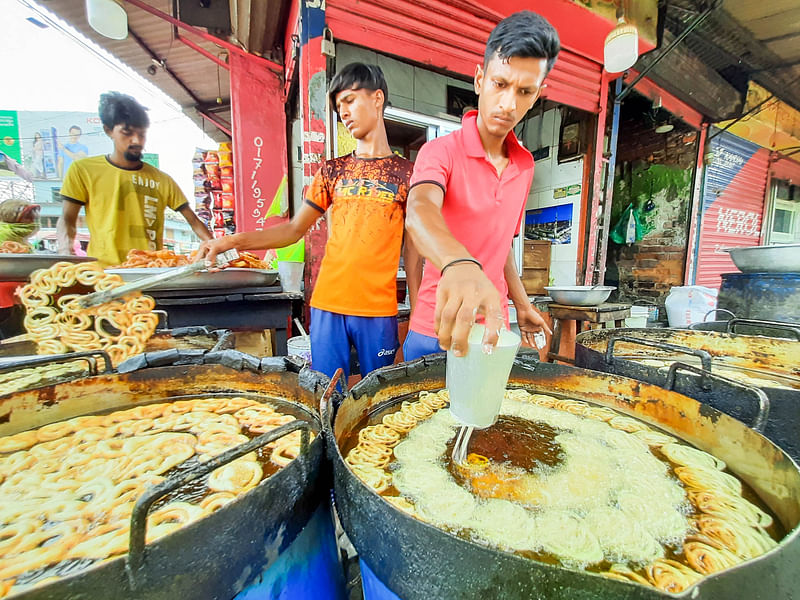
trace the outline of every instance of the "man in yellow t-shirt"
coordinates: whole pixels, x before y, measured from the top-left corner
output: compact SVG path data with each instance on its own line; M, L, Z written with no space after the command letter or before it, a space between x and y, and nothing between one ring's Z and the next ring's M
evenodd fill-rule
M105 265L114 265L124 262L130 249L157 250L162 249L165 207L181 212L198 237L204 241L212 239L212 235L191 209L185 196L171 177L141 160L150 120L144 108L132 97L116 92L101 94L99 112L105 133L113 140L114 148L112 154L81 159L71 163L60 190L64 202L57 228L59 252L72 255L78 215L81 207L85 207L90 239L87 253Z

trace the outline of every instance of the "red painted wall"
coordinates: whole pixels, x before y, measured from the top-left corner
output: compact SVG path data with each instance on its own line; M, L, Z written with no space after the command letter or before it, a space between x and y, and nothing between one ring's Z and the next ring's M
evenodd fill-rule
M599 112L602 51L602 40L612 27L610 23L588 11L564 0L551 0L523 6L503 1L503 12L456 0L327 0L326 19L336 39L439 69L470 76L474 75L476 65L482 63L486 40L497 22L504 16L522 8L536 10L552 20L566 46L546 82L548 86L543 92L543 97L591 112ZM563 8L569 18L560 13ZM593 39L602 33L601 40ZM587 41L579 43L585 36Z
M602 64L604 43L606 37L615 24L579 5L568 0L477 0L480 4L505 16L520 10L532 10L547 18L558 31L561 39L562 46L576 54L590 58ZM654 46L640 37L639 52L643 53L652 50Z

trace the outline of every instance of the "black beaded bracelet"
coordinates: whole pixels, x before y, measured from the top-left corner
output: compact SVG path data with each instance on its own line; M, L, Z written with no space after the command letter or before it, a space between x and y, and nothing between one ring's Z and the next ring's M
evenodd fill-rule
M459 258L451 261L443 266L440 272L443 275L446 269L456 264L461 263L468 262L473 263L478 266L483 271L483 266L477 259L470 257L465 257L463 258Z

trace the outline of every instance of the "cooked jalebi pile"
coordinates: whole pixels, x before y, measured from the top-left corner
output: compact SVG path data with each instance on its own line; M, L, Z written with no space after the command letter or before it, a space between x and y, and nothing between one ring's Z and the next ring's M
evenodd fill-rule
M143 351L146 343L156 329L159 317L152 312L155 304L152 298L133 293L124 300L118 300L90 308L81 308L76 301L81 294L112 289L124 284L119 275L105 273L98 263L78 263L59 262L46 269L37 270L31 274L31 282L20 289L19 296L26 310L24 324L30 340L36 342L38 354L57 354L73 351L86 351L105 350L115 365L128 358Z
M238 258L230 262L229 266L237 268L249 268L266 270L270 268L267 263L260 259L255 255L251 253L241 251Z
M32 252L32 248L29 244L20 242L8 240L0 243L0 253L27 254Z
M155 251L132 249L127 253L126 260L115 268L151 268L178 267L187 265L192 261L190 256L177 254L170 250L165 249Z
M203 462L262 433L295 420L269 405L246 397L210 397L145 405L100 416L83 416L0 438L0 597L52 581L60 562L85 559L84 569L93 563L125 554L128 550L130 516L135 502L148 487L163 481L174 467L187 461ZM301 446L299 430L268 445L264 451L250 453L213 471L204 482L205 488L181 495L181 489L156 504L148 515L147 542L151 542L218 509L254 487L299 454ZM73 564L68 574L76 572Z
M470 452L465 465L451 465L449 452L459 424L444 407L450 402L447 390L421 393L417 402L403 402L399 411L383 415L381 422L363 428L345 460L360 479L395 506L422 520L508 551L550 555L566 567L581 569L611 563L602 575L678 593L710 574L763 554L777 545L766 529L773 525L771 516L743 497L742 481L725 471L726 463L640 421L607 408L576 400L533 394L520 389L507 391L500 417L529 423L533 437L550 435L559 460L554 464L543 464L527 469Z
M55 364L24 368L0 374L0 396L23 390L54 383L72 377L85 374L87 370L87 363L69 362L70 363Z
M153 268L176 267L187 265L194 261L195 251L188 255L180 255L168 250L150 251L133 249L128 252L126 261L114 268ZM268 265L254 254L247 252L240 252L238 258L230 262L228 266L238 268L268 269Z

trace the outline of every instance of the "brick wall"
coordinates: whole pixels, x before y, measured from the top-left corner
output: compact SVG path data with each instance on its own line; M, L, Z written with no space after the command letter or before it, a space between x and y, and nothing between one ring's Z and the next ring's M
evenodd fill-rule
M620 132L612 209L612 227L624 217L626 209L632 205L640 219L642 238L630 246L609 241L606 280L606 284L618 286L615 298L622 301L648 300L662 307L671 287L682 285L686 259L687 237L693 171L696 158L697 133L674 118L675 130L665 134L654 133L654 121L645 113L627 114L623 111Z

